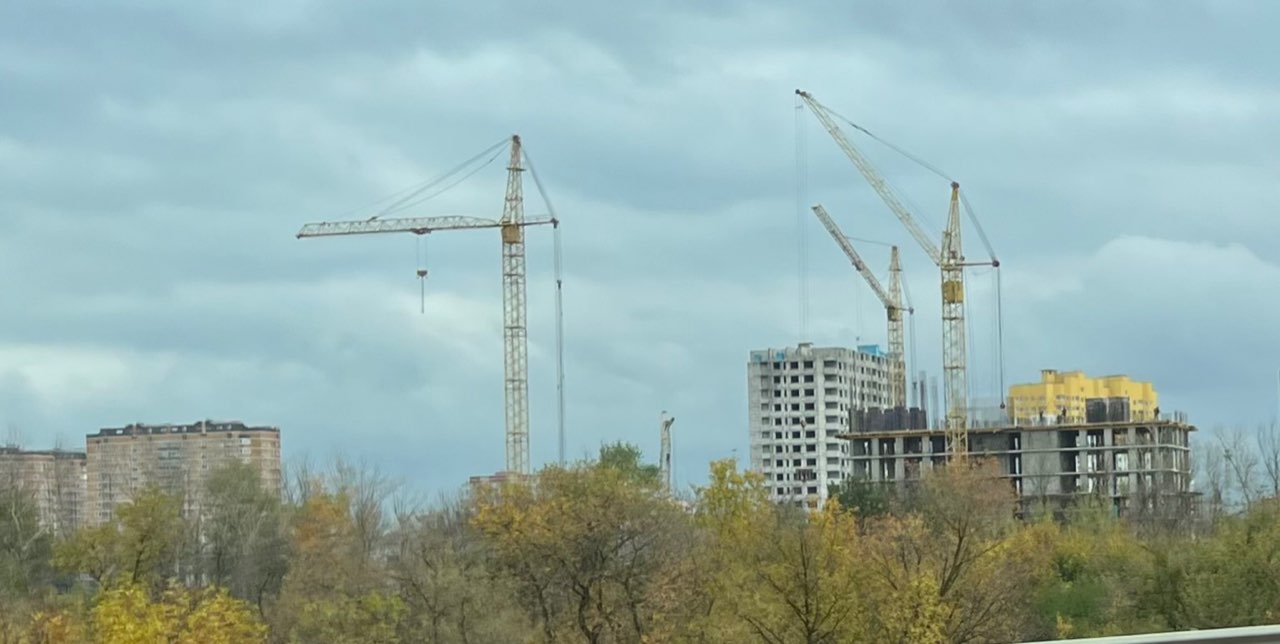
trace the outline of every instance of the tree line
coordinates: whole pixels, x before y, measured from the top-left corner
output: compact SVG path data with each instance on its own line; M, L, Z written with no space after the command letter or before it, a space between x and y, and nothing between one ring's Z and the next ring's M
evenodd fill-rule
M70 642L598 643L685 642L837 643L844 642L998 642L1261 624L1280 619L1280 502L1258 491L1245 506L1152 531L1085 499L1068 511L1017 517L1011 486L980 462L936 470L908 488L886 489L852 481L816 512L772 503L763 477L725 461L711 463L708 482L683 499L669 495L632 445L606 445L596 459L545 468L529 481L484 487L426 506L404 503L398 485L373 469L343 464L295 471L284 494L262 488L251 467L232 465L210 476L197 516L183 516L183 500L151 488L117 509L111 522L56 539L39 525L36 506L18 485L0 488L0 644Z

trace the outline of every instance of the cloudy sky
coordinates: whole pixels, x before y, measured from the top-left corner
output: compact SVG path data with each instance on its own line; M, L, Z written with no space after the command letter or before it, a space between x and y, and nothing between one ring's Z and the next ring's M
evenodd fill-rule
M936 270L807 113L797 129L795 87L960 179L1002 262L1006 381L1035 380L1041 367L1127 374L1155 381L1165 409L1185 409L1202 428L1269 421L1275 413L1280 350L1280 191L1280 46L1274 38L1280 7L1262 2L631 3L245 2L7 2L0 11L0 423L29 446L76 445L99 427L215 418L281 426L288 458L356 455L430 493L503 467L499 242L493 230L439 234L427 244L425 313L421 313L412 235L296 241L302 223L345 217L390 193L439 174L513 132L521 133L564 225L567 428L571 456L622 438L656 453L659 411L676 414L677 476L696 483L711 459L747 453L745 365L749 350L811 341L829 345L884 341L883 313L819 226L797 203L823 202L850 235L901 245L916 307L917 368L940 373ZM551 235L533 230L529 249L532 452L535 465L556 458ZM946 214L947 184L865 138L856 139L937 233ZM997 393L991 274L971 273L974 396ZM497 161L412 214L501 214L504 172ZM867 260L883 271L888 250L866 244ZM969 256L985 254L973 228L967 229ZM547 212L530 184L527 212Z

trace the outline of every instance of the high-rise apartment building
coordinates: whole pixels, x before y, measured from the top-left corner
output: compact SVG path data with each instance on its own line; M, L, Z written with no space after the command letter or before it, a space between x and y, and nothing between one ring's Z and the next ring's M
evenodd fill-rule
M1041 371L1041 382L1010 386L1007 406L1010 420L1016 424L1048 424L1098 422L1102 420L1143 420L1155 418L1159 399L1151 382L1134 381L1123 374L1092 378L1079 371L1061 372L1049 368Z
M751 467L765 476L773 501L815 505L827 499L829 486L843 482L850 470L847 454L847 442L836 437L849 431L853 411L876 407L882 408L889 405L888 361L873 344L856 349L814 347L807 342L794 347L751 351L748 365L748 388Z
M0 451L0 488L9 487L18 488L30 496L38 511L41 525L58 537L69 535L82 525L84 506L87 489L86 456L84 452L57 450L28 451L13 447L2 447Z
M133 424L120 428L107 428L87 436L87 487L89 504L86 516L90 524L110 521L116 506L130 500L134 494L152 484L183 499L185 513L189 516L198 513L205 485L210 474L226 464L236 461L248 464L258 471L264 488L279 491L283 483L280 450L280 430L275 427L250 427L239 421L222 422L201 421L186 425L155 425Z

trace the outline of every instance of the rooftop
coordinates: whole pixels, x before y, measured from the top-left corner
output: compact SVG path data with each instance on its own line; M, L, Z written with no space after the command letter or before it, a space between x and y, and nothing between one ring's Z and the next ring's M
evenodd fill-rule
M1141 427L1174 427L1195 431L1196 427L1188 422L1184 414L1175 414L1156 420L1151 419L1145 420L1114 421L1091 423L1052 424L1044 425L1014 424L986 427L975 427L968 430L969 435L988 434L999 434L1012 431L1023 432L1043 432L1069 430ZM867 432L854 432L838 434L837 439L852 440L874 438L945 436L945 431L941 429L914 429Z
M88 434L89 438L98 437L176 434L203 434L211 432L227 432L242 433L249 432L280 433L279 427L263 426L248 426L240 421L223 421L203 420L184 425L180 424L163 424L151 425L140 423L134 423L118 428L104 428L95 434Z

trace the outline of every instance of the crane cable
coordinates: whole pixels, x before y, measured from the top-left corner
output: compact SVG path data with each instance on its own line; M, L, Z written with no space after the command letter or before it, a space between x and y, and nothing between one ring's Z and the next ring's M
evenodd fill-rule
M565 467L566 457L565 405L564 382L564 348L563 302L562 298L563 286L561 232L558 215L528 153L527 148L522 147L521 152L532 178L553 222L553 242L555 298L555 341L556 363L558 456L560 466Z
M426 202L444 193L470 178L493 163L502 153L503 149L497 149L488 160L474 168L469 172L451 183L428 195L414 199L413 198L428 189L437 185L444 179L458 171L454 171L437 181L414 192L380 211L375 217L379 217L395 212L399 212ZM473 162L481 156L479 155L458 168L460 169Z

